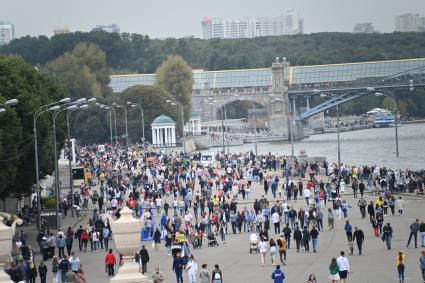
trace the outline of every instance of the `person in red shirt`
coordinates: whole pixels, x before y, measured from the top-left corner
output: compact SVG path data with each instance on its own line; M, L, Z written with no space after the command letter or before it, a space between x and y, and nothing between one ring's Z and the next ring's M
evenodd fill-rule
M116 264L116 260L115 256L112 251L112 249L109 249L109 250L105 257L105 264L107 268L108 272L108 276L114 276L114 265Z

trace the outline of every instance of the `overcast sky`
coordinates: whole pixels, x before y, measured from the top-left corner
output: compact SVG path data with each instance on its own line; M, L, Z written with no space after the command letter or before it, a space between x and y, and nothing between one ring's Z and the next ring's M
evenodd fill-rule
M54 27L63 26L69 27L71 31L90 31L95 25L100 24L104 25L114 23L118 24L123 32L147 34L153 38L174 37L182 37L188 35L202 37L201 21L204 16L225 17L253 17L278 16L284 10L295 8L304 19L304 33L310 33L328 31L351 31L356 23L367 22L372 22L377 30L384 32L392 32L394 28L394 16L405 13L416 13L425 14L425 0L179 0L67 0L2 0L0 6L0 20L5 20L14 24L16 36L33 35L52 35Z

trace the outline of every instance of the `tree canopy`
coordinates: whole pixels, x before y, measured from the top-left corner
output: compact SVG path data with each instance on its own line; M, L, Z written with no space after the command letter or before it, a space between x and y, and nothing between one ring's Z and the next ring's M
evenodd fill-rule
M36 110L42 105L56 101L64 97L64 90L48 76L39 72L32 66L15 57L8 57L0 56L0 104L7 100L16 98L20 101L17 106L6 107L6 113L0 114L0 197L4 198L11 193L18 197L29 192L35 179L34 158L33 116ZM53 144L52 135L51 116L47 113L40 116L37 124L39 147L39 161L41 174L51 174L53 167ZM57 139L60 144L64 138L63 121L58 121L58 129Z
M184 110L184 120L187 121L190 117L192 102L193 71L181 56L170 56L159 66L156 72L156 84L161 87L165 90L174 98L171 99L178 102L183 106Z

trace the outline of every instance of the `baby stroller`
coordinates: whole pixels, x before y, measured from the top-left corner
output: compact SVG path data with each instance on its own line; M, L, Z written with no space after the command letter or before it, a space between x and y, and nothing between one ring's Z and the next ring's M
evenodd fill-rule
M207 236L208 242L208 247L215 247L219 246L219 245L215 236L213 232L211 231L210 231Z
M252 233L250 236L250 247L249 252L252 253L253 251L257 253L258 252L259 252L258 244L259 242L258 237L256 233Z

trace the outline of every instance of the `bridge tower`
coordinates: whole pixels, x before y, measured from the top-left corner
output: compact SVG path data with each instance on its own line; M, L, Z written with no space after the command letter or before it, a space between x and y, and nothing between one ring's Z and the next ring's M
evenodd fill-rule
M285 57L283 57L281 62L279 57L276 57L276 61L272 63L272 82L271 89L272 93L270 97L270 108L268 114L269 124L269 128L270 132L274 135L280 136L284 139L289 139L290 135L290 118L291 113L290 108L290 103L287 91L287 86L285 86L284 76L285 70L291 63L287 62Z

